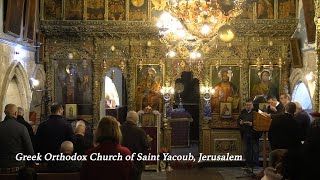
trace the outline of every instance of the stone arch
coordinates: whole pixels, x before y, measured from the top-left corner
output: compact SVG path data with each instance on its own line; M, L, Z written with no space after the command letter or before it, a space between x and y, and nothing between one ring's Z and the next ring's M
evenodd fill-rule
M32 94L32 98L30 104L30 112L35 112L36 118L36 119L40 119L41 117L41 113L44 112L45 106L44 108L44 104L42 104L42 98L44 94L44 91L33 91ZM35 68L34 69L34 73L32 77L35 79L39 80L39 86L35 87L33 87L37 90L44 90L45 88L46 75L42 64L37 64Z
M20 93L20 97L22 102L22 105L25 109L25 115L28 115L32 96L29 81L28 75L22 64L19 61L15 60L9 65L7 72L5 73L3 85L1 88L0 95L1 93L0 100L0 108L3 113L4 107L6 105L3 104L5 99L5 95L8 89L9 84L11 80L15 77L17 82L18 88ZM3 119L2 114L0 114L0 118ZM29 117L28 116L24 118L26 118L28 121Z

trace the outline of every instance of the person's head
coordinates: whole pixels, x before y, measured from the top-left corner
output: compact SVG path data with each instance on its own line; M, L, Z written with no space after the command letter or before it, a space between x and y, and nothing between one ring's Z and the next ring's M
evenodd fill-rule
M265 70L261 72L260 77L261 81L264 82L268 82L270 79L270 72L266 70Z
M291 97L290 94L286 93L282 94L280 96L280 102L284 105L285 105L289 102L290 102Z
M126 120L131 122L135 124L138 124L139 118L139 114L138 116L137 112L133 111L129 111L127 114Z
M84 136L86 131L86 126L83 121L78 121L75 128L75 133L76 135L80 135ZM84 123L81 123L82 122Z
M223 83L224 82L229 82L229 77L228 70L224 68L219 71L219 75Z
M252 110L254 106L253 107L253 103L252 99L248 99L247 98L245 107L247 111L251 111Z
M71 155L72 154L74 149L73 144L71 141L65 141L61 144L60 148L60 152Z
M23 116L24 116L24 109L22 107L18 107L18 115Z
M58 115L62 116L64 111L63 106L61 104L55 103L51 105L50 110L52 115Z
M271 95L267 97L267 101L270 106L272 106L276 107L276 106L278 102L276 97L272 95Z
M10 116L15 118L17 117L17 113L18 109L16 105L14 104L7 104L5 107L5 108L4 112L6 116Z
M288 113L292 114L293 115L296 111L296 104L292 102L290 102L286 104L285 107L285 112Z
M106 116L101 119L95 132L95 143L101 143L107 140L110 140L116 143L118 143L120 144L122 139L122 135L118 121L113 117L111 116Z
M296 113L300 112L302 109L302 107L300 103L296 101L294 102L296 106Z

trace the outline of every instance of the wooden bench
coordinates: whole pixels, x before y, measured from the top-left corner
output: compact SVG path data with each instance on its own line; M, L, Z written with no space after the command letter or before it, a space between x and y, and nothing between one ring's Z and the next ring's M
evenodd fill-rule
M0 179L3 180L16 180L18 176L18 174L13 174L15 173L11 174L0 174Z
M37 180L80 180L80 173L78 172L74 173L37 173Z

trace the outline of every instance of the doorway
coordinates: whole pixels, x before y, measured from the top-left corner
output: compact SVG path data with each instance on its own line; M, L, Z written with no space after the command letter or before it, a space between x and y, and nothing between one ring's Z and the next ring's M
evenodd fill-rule
M177 152L178 155L178 153L183 154L191 152L191 153L196 154L198 153L199 135L199 109L200 101L199 80L193 77L193 73L191 72L182 72L181 77L175 80L175 92L173 108L176 109L182 109L187 112L191 115L192 119L189 126L189 146L185 146L185 150L182 151L184 152Z

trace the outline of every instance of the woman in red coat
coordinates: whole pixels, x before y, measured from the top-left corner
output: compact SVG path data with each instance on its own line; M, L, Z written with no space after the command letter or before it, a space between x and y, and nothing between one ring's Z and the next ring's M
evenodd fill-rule
M123 180L129 180L133 172L133 165L132 161L126 161L124 157L132 155L129 149L120 145L122 135L119 126L118 121L114 117L110 116L106 116L100 120L99 124L95 133L95 143L99 145L87 151L87 161L82 162L81 175L81 180L87 180L91 179L98 180L112 179Z

